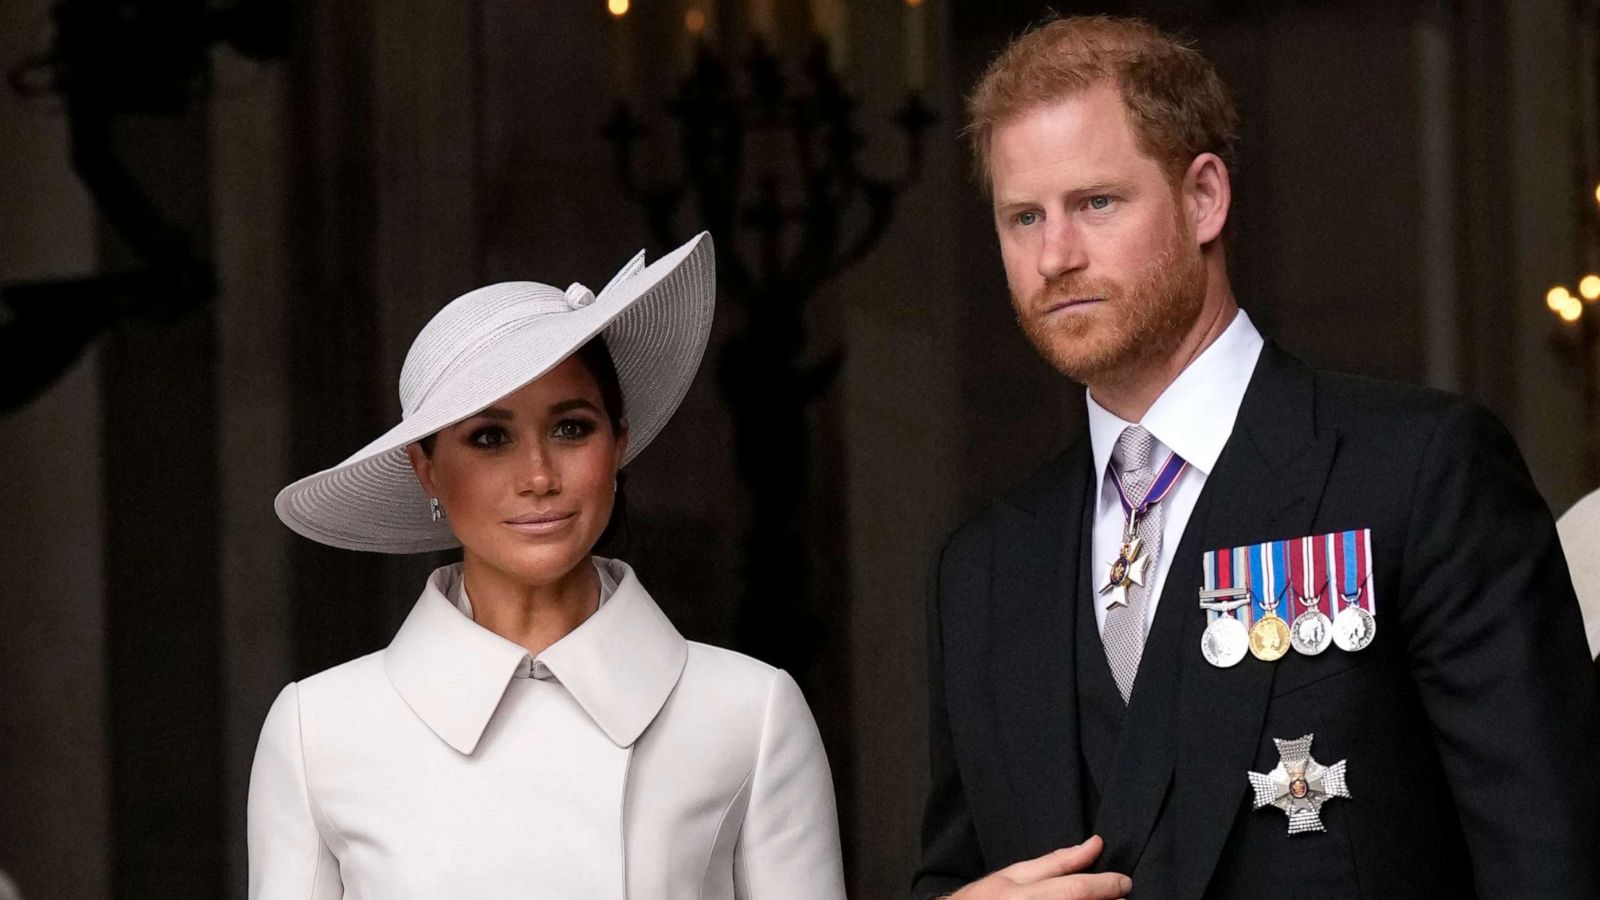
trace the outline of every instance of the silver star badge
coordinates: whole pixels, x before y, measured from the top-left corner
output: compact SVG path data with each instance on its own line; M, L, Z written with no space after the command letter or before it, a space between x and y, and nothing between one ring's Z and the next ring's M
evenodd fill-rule
M1134 585L1145 586L1151 558L1142 554L1142 541L1135 536L1122 546L1120 556L1110 564L1110 571L1107 584L1100 589L1099 593L1112 595L1106 609L1128 605L1128 589Z
M1346 760L1341 760L1331 766L1323 766L1310 756L1310 747L1314 736L1309 734L1294 740L1274 739L1281 761L1271 772L1264 774L1252 771L1247 774L1255 793L1254 808L1258 810L1270 804L1284 811L1288 817L1288 835L1311 831L1326 831L1319 814L1322 806L1330 798L1350 798L1345 778Z

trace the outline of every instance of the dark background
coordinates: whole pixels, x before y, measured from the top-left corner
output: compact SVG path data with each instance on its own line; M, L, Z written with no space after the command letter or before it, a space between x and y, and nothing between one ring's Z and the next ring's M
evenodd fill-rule
M386 558L329 550L294 537L273 516L270 499L283 483L341 460L396 419L395 381L410 339L440 305L476 285L512 278L600 286L639 247L663 250L622 188L601 130L617 97L616 30L601 0L470 0L417 4L359 0L223 6L257 16L199 36L182 31L184 5L126 3L175 17L125 44L75 56L77 77L136 85L153 59L198 67L168 108L112 116L106 141L182 244L170 281L115 309L94 292L57 292L22 330L15 307L0 313L7 381L17 386L48 374L31 353L98 334L49 387L0 415L0 860L28 898L243 897L245 788L259 722L283 683L386 645L436 558ZM1573 283L1594 260L1595 41L1588 2L1440 2L1055 3L1056 10L1137 13L1194 36L1236 90L1245 123L1235 190L1234 282L1242 304L1264 332L1316 365L1441 386L1482 400L1510 424L1556 512L1597 484L1568 328L1544 308L1547 287ZM924 763L923 578L933 550L951 527L1079 434L1083 392L1043 365L1014 327L991 226L958 137L961 99L998 47L1046 12L1044 4L926 0L928 101L937 113L921 171L875 250L817 293L806 307L807 360L842 351L840 375L804 415L812 450L798 552L810 577L801 617L820 638L788 655L830 744L853 897L897 897L915 864ZM755 524L712 360L743 314L725 297L711 356L672 425L629 470L628 560L687 637L750 649L749 615L763 592L746 574L742 543ZM0 282L10 285L133 270L164 252L106 216L72 167L70 104L59 90L0 92ZM891 176L905 169L906 144L893 119L905 93L905 9L895 1L836 2L845 8L848 88L860 99L861 167ZM637 0L626 21L634 104L655 122L685 65L684 0ZM11 0L0 8L0 66L19 72L61 42L49 0ZM774 0L784 64L795 68L808 33L808 3ZM719 40L742 48L747 2L718 0L711 9ZM659 127L640 154L643 169L675 172L675 148ZM782 143L753 143L751 165L787 166ZM184 260L213 266L215 293L186 268ZM73 4L101 16L116 4ZM729 238L718 254L751 250Z

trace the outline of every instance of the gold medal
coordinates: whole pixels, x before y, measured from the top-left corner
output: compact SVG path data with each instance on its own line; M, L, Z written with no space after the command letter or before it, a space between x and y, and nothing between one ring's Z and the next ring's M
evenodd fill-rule
M1264 661L1276 661L1287 653L1291 645L1291 637L1290 628L1284 620L1269 609L1266 615L1255 622L1250 629L1250 652L1257 658Z
M1259 544L1261 584L1255 586L1259 591L1261 614L1250 627L1250 653L1258 659L1270 662L1282 658L1292 647L1292 632L1287 622L1276 613L1290 591L1288 566L1275 566L1274 550L1282 545L1277 543Z

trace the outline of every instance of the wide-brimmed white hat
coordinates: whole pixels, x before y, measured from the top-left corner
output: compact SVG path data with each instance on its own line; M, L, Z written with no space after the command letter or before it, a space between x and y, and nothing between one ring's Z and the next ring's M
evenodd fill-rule
M459 546L446 521L433 522L428 500L408 462L405 446L471 416L549 372L595 336L602 336L616 367L629 429L624 465L642 451L662 429L685 394L697 370L710 333L715 297L714 252L710 234L703 233L647 266L642 250L597 295L578 283L565 290L535 282L508 282L481 287L450 302L424 327L409 350L400 377L401 422L338 465L290 484L279 493L274 504L279 518L295 532L321 543L348 549L395 553L425 552Z
M1582 611L1591 657L1600 656L1600 491L1596 491L1581 499L1559 518L1557 525L1558 531L1573 583Z

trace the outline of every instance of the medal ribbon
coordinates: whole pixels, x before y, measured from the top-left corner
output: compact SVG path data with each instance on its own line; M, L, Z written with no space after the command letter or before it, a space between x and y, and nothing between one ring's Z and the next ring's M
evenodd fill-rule
M1364 607L1369 613L1376 614L1376 605L1373 581L1371 575L1371 529L1360 529L1329 536L1331 546L1330 550L1338 549L1340 575L1338 587L1340 596L1335 608L1353 605ZM1359 591L1359 600L1353 604L1347 603L1344 598L1354 595Z
M1358 572L1358 562L1356 550L1356 531L1347 531L1340 534L1340 540L1342 545L1343 577L1341 588L1341 594L1347 597L1354 594L1362 589Z
M1246 588L1250 601L1231 613L1247 627L1265 615L1266 607L1277 600L1276 616L1292 622L1298 614L1309 608L1298 602L1299 592L1319 591L1317 604L1313 608L1332 618L1348 604L1342 597L1360 590L1359 605L1375 615L1375 597L1371 575L1371 529L1363 529L1208 551L1202 555L1205 588L1209 589ZM1217 609L1206 609L1208 623L1223 614Z
M1286 540L1271 542L1274 579L1274 616L1287 620L1292 616L1292 606L1294 602L1292 580L1290 542Z
M1260 544L1248 548L1249 562L1249 581L1247 585L1251 593L1252 619L1262 618L1264 597L1269 594L1271 587L1270 578L1267 572L1267 552L1270 545Z
M1206 590L1239 588L1248 592L1249 570L1246 548L1226 548L1203 553L1202 561L1204 576L1204 586ZM1251 603L1244 603L1229 611L1214 607L1205 608L1208 624L1223 615L1230 615L1248 627L1253 620Z
M1115 466L1110 466L1110 473L1125 515L1125 521L1135 516L1142 516L1153 506L1162 501L1175 485L1189 464L1173 452L1167 459L1151 484L1145 496L1136 509L1128 497L1120 476Z

